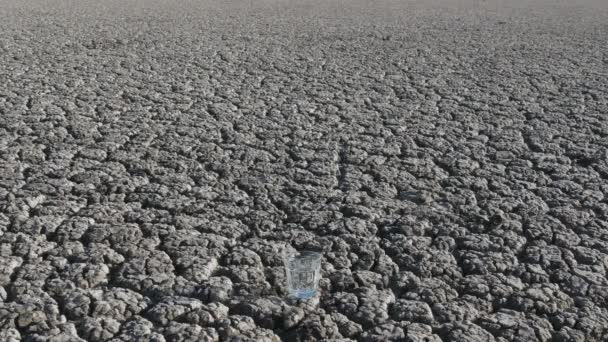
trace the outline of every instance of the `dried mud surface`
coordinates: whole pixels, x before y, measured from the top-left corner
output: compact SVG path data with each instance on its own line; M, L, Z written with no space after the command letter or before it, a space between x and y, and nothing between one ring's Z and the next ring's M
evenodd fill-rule
M608 335L608 55L608 3L604 1L286 1L0 1L0 341L461 341L527 341L584 342L605 341ZM286 302L281 253L284 243L325 251L319 304Z

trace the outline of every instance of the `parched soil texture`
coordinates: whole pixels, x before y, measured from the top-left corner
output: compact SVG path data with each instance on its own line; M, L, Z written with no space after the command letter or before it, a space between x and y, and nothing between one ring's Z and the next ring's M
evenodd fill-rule
M0 341L141 341L209 341L608 342L608 2L603 0L555 1L449 0L47 0L0 0ZM289 302L281 253L286 245L323 251L320 294L316 301Z

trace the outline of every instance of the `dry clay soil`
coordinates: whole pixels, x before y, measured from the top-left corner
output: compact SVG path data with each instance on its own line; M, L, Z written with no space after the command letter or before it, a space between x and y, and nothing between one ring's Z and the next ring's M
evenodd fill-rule
M472 1L250 0L236 1L0 0L0 341L324 341L595 342L608 340L608 1ZM285 275L280 253L287 245L324 251L318 303L286 301Z

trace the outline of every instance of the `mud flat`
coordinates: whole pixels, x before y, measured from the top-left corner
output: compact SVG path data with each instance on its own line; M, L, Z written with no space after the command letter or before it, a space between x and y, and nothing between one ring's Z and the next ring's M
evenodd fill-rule
M375 1L40 1L0 1L0 341L215 341L240 337L240 341L483 341L598 342L608 337L608 44L608 2L604 1ZM319 305L287 303L281 251L286 241L295 247L324 250Z

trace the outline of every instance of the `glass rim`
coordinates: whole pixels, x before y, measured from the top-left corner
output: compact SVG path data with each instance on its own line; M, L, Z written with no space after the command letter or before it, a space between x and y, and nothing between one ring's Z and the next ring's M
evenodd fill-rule
M322 255L323 254L319 251L311 250L304 250L300 251L294 250L285 250L283 254L286 258L291 259L320 259Z
M319 257L323 254L322 253L318 251L312 250L302 250L304 251L299 251L299 257L315 257L313 258Z

